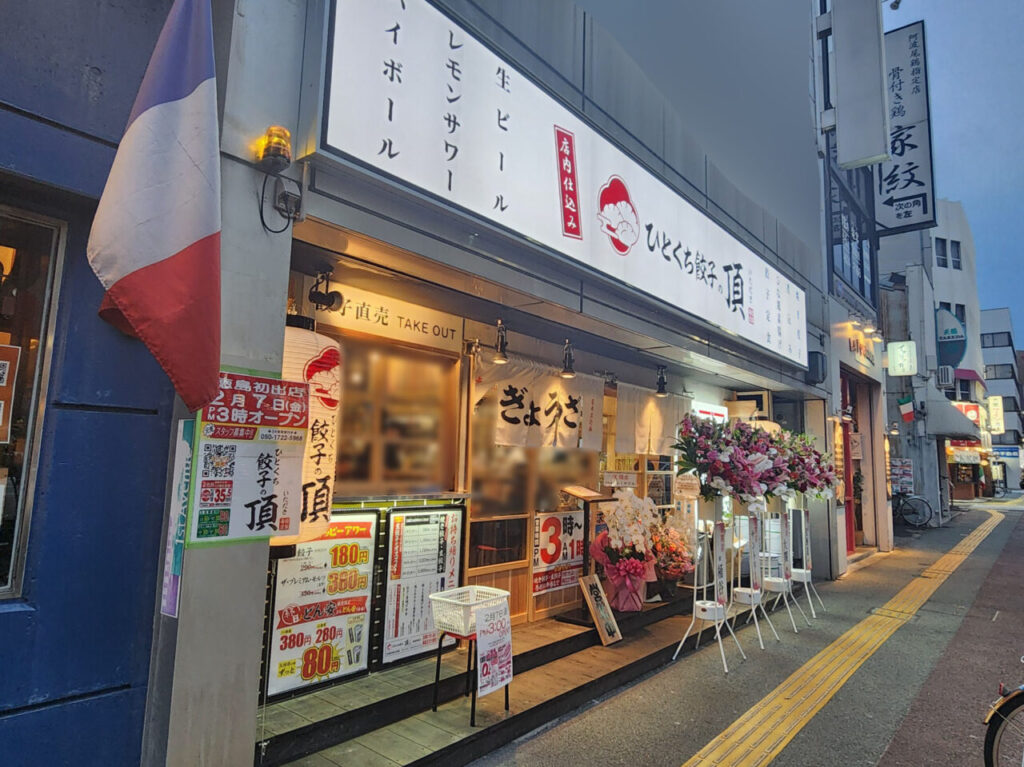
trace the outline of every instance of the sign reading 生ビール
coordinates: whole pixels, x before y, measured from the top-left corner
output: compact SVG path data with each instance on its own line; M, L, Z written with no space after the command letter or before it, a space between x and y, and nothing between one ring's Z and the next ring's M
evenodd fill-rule
M543 245L798 364L806 365L805 293L700 209L671 189L426 0L387 3L334 0L322 147L334 155L346 155Z

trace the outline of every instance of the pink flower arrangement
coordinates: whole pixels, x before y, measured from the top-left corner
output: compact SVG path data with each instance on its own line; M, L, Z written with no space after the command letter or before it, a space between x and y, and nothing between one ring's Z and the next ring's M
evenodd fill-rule
M808 492L826 496L836 481L834 468L811 444L810 438L783 431L772 433L746 422L720 424L688 415L679 425L679 442L674 447L679 453L679 472L697 474L701 484L701 495L706 501L720 495L733 496L749 504L772 496L790 497L797 492Z

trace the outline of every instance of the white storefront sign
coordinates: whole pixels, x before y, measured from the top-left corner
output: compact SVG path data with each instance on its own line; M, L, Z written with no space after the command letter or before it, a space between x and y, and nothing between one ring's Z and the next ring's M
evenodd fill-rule
M875 215L878 234L887 235L934 226L936 220L932 173L927 76L923 20L885 34L885 56L890 132L890 161L880 163L875 171Z
M346 285L332 282L328 289L342 293L342 305L338 310L318 311L316 317L319 325L386 338L391 340L455 352L461 352L463 341L463 322L461 318L404 301Z
M806 365L805 293L717 223L662 182L425 0L390 3L335 0L327 66L329 77L322 148L330 153L351 157L558 252L798 364Z
M1005 433L1005 423L1003 403L1003 398L999 395L995 395L987 397L988 418L988 429L990 434L996 435Z
M911 376L917 374L918 366L916 342L912 341L889 342L887 347L888 363L889 376Z
M691 403L691 414L696 417L709 419L717 423L727 423L729 419L728 409L726 406L697 401L696 400Z

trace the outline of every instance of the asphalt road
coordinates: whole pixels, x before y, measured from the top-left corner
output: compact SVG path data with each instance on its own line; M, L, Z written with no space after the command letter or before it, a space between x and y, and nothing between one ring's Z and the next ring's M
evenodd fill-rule
M771 763L779 767L822 767L826 765L945 766L969 767L982 764L983 718L1000 682L1024 682L1024 531L1024 500L1018 496L1007 503L993 503L1006 517L907 623L873 654ZM712 643L600 700L473 763L479 767L592 763L597 767L678 767L817 653L877 609L989 516L977 506L952 519L947 527L911 535L898 527L895 552L872 556L866 565L838 581L817 584L828 610L796 635L782 613L774 619L782 641L766 640L766 651L759 651L752 625L738 633L749 660L741 661L734 646L726 645L731 673L724 675L717 647Z

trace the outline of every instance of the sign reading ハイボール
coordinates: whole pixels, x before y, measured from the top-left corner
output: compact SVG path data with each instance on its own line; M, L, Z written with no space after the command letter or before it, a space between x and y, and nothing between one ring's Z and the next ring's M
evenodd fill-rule
M886 84L890 126L890 160L879 164L875 172L875 214L878 234L885 235L931 227L936 223L932 174L927 77L924 34L924 22L920 21L885 34Z
M639 289L800 365L806 364L805 293L697 208L655 177L425 0L378 2L335 0L325 126L321 141L325 151L345 154L568 256L605 275Z

